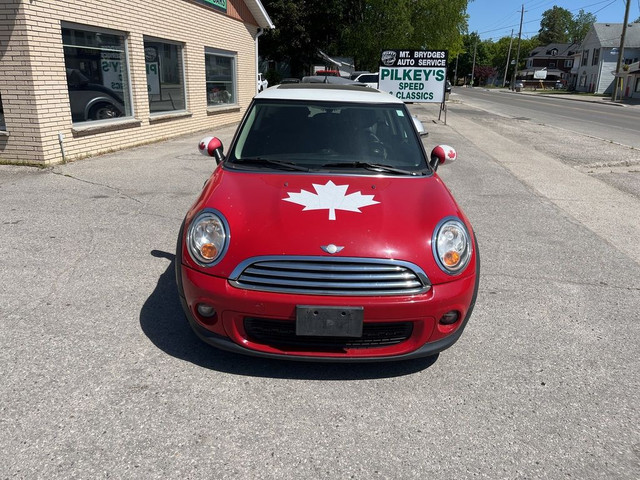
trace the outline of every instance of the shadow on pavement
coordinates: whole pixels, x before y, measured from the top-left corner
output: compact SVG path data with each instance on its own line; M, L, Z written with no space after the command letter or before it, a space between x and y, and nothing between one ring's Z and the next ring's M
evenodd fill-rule
M155 289L143 305L140 314L140 325L146 336L160 349L170 355L202 367L226 373L249 376L292 379L327 380L357 380L393 377L406 375L418 372L428 368L436 362L438 355L421 359L393 362L347 364L283 361L240 355L216 349L201 341L192 331L184 315L178 296L174 272L175 264L175 254L154 250L151 256L170 260L170 264L160 277Z

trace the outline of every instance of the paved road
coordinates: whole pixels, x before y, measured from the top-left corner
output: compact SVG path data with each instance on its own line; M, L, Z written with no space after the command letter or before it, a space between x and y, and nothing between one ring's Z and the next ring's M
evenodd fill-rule
M2 478L230 478L373 479L531 478L634 479L640 477L639 348L640 265L629 254L638 243L619 246L560 202L554 188L570 180L588 178L593 192L592 202L581 207L587 212L602 200L601 193L621 190L544 151L546 169L561 169L563 177L524 175L526 164L536 162L535 150L512 161L509 148L531 134L525 121L508 126L512 142L506 142L502 123L492 130L483 113L461 103L449 111L448 126L438 122L434 106L413 108L429 124L428 146L445 142L458 148L460 160L439 170L477 230L483 262L480 291L474 316L459 343L434 359L395 364L342 366L268 361L222 353L199 342L182 319L173 274L175 241L182 217L214 165L195 151L200 134L43 170L0 165L1 219L0 290L0 470ZM627 192L612 217L638 207L638 197ZM231 129L220 130L227 144Z
M609 100L602 100L590 102L574 100L577 98L560 95L543 95L528 93L519 93L501 89L465 88L455 88L452 98L461 98L466 104L476 106L501 115L506 115L518 120L527 120L536 123L559 128L569 135L584 134L634 147L640 149L640 105L627 106L611 104ZM638 158L640 162L640 152Z

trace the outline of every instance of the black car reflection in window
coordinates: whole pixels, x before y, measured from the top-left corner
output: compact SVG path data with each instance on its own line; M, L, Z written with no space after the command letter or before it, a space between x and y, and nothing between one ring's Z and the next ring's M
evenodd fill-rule
M109 119L124 116L125 112L124 103L121 96L116 92L100 84L92 83L83 73L76 69L67 69L67 76L68 88L72 118L72 122L79 122Z

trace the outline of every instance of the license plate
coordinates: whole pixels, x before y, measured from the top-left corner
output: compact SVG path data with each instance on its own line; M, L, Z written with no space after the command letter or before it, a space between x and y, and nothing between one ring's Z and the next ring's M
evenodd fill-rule
M296 306L296 335L303 336L351 337L362 337L364 311L363 307L330 307Z

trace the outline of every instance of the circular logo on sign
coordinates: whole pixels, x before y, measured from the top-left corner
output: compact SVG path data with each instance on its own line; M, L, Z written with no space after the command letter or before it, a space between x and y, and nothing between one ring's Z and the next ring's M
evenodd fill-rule
M383 51L381 56L381 60L384 65L386 66L390 66L394 64L396 60L396 52L394 51Z
M149 63L158 61L157 60L157 51L155 47L147 47L144 49L145 55L145 61Z

